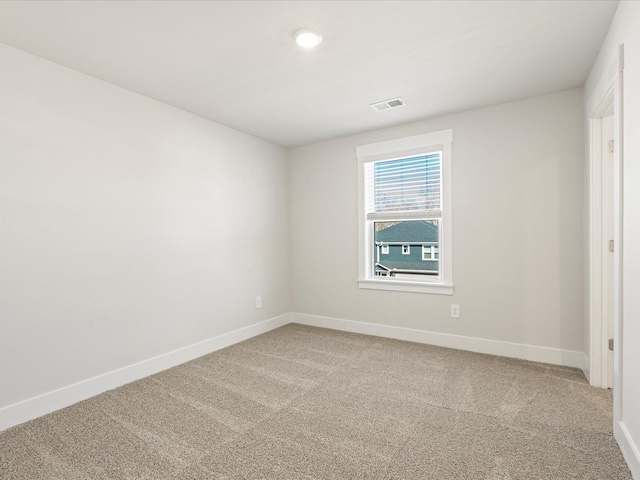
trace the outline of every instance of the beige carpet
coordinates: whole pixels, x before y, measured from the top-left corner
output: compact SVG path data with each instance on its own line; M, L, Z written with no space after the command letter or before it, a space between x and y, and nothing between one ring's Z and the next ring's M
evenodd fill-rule
M290 325L0 433L0 476L1 480L196 479L369 479L470 479L477 480L554 479L604 480L632 478L611 432L612 393L590 387L579 370L297 325Z

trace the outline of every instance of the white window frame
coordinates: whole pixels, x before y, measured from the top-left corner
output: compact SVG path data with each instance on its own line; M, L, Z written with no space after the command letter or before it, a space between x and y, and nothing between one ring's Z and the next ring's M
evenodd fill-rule
M410 255L411 251L411 248L409 244L403 244L402 247L402 255ZM406 248L406 252L405 250Z
M454 291L453 278L452 200L451 149L454 132L449 129L360 146L355 149L358 163L358 221L359 243L359 269L358 284L359 288L434 294L452 295ZM374 162L427 154L441 151L441 186L442 190L441 205L442 213L440 226L439 258L440 276L436 279L426 278L421 280L387 277L375 277L373 269L373 234L372 221L366 218L365 164ZM416 218L423 218L418 214Z
M385 255L389 254L389 246L388 244L386 245L382 245L381 248L381 254Z

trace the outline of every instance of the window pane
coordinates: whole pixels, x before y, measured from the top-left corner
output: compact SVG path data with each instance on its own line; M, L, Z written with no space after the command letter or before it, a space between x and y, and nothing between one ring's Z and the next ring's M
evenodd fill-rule
M375 213L399 211L427 211L440 209L440 187L441 153L437 152L432 154L374 163L374 209Z
M439 275L439 220L420 220L414 221L374 222L374 269L375 275L385 275L394 277L401 276L412 276ZM388 247L388 253L382 257L382 251L384 247ZM432 258L432 245L434 248L434 258Z

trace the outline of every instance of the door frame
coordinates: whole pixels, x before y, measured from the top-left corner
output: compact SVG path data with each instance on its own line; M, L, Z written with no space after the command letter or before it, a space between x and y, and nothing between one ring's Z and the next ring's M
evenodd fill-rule
M607 214L603 209L603 194L608 186L603 186L603 154L602 135L603 119L613 108L613 135L614 143L613 168L613 238L614 242L613 265L613 327L614 353L613 357L614 423L622 419L622 350L623 346L622 287L622 270L623 248L622 240L623 184L623 84L624 54L623 45L619 46L618 53L604 73L587 105L587 116L589 124L589 239L588 257L589 273L588 279L589 315L589 365L586 366L590 384L599 387L607 387L607 370L608 336L603 318L605 303L603 299L605 262L603 262L603 254L608 247L603 236L603 215Z

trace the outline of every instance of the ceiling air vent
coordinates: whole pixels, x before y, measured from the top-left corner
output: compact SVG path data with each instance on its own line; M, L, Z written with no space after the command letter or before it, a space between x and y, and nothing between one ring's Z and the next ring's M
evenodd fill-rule
M377 111L382 111L391 109L404 106L406 105L404 101L399 97L392 99L372 104L371 105L372 108Z

